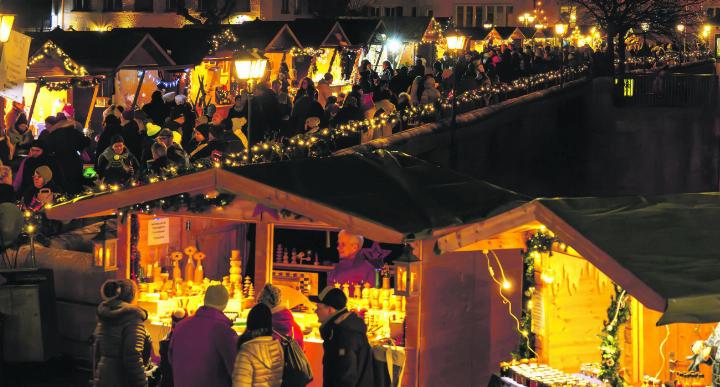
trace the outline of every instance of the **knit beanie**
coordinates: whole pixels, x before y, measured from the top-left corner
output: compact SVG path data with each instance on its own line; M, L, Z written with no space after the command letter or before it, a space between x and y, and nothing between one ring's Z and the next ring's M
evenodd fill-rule
M17 119L15 123L15 128L22 124L27 124L27 118L25 114L26 113L21 113Z
M125 141L123 137L124 136L117 134L119 135L114 135L111 139L111 145L113 144L120 143L124 143Z
M52 180L53 175L52 171L48 166L44 165L40 166L41 167L36 168L35 172L39 174L43 179L45 184L46 184Z
M187 97L186 96L182 94L179 94L174 97L175 103L178 105L182 105L186 103Z
M209 139L209 131L210 129L208 125L206 124L202 124L195 128L196 132L197 131L203 135L203 136L206 140Z
M207 288L204 299L204 305L223 311L227 305L229 299L229 295L227 290L224 286L220 285L212 285Z
M263 288L260 293L258 297L257 302L267 305L271 309L276 307L280 304L281 298L281 290L273 285L268 283Z
M158 125L151 123L147 123L146 126L146 132L148 137L152 137L159 133L161 131L161 127Z
M270 309L266 304L259 303L252 308L248 314L246 327L247 331L253 331L262 329L265 330L272 330L272 314Z
M317 303L320 303L334 308L337 310L341 310L345 308L347 303L347 298L343 291L337 288L331 286L327 286L317 297L310 297L311 300Z
M133 281L128 279L121 279L119 280L107 280L101 287L101 296L104 301L111 300L116 298L128 303L132 302L135 297L135 285Z

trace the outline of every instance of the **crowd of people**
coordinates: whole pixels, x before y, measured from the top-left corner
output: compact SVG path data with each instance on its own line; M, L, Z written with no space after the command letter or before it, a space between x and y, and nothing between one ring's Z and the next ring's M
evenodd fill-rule
M137 287L132 280L109 280L101 288L102 303L97 308L98 321L94 336L94 350L95 356L94 387L145 387L149 386L176 387L212 386L217 387L256 387L305 386L306 382L292 377L287 360L289 342L294 341L301 350L304 346L303 333L288 309L283 306L281 290L270 284L265 285L257 299L257 304L249 311L245 330L239 337L233 329L231 320L223 313L229 301L228 291L221 285L209 286L205 294L203 305L189 318L183 308L172 312L172 329L159 343L159 358L153 356L153 344L143 324L149 315L136 304ZM361 317L346 308L347 298L340 288L328 287L318 296L316 313L321 324L320 333L323 339L323 387L355 386L362 387L376 386L370 345L367 338L367 328Z

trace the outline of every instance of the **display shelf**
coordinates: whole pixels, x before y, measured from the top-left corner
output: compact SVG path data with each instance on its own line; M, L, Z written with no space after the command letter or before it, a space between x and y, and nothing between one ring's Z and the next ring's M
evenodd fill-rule
M275 263L273 263L273 269L284 270L299 270L317 272L328 272L333 270L334 266L317 265L299 264Z

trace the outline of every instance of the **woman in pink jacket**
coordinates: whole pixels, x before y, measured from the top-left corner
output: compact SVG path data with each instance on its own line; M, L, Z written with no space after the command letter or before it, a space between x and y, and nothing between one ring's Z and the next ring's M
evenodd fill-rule
M264 304L272 311L272 324L273 334L276 339L280 339L278 334L293 338L304 350L304 339L302 331L300 327L295 321L291 311L281 304L282 297L281 290L271 284L266 284L261 291L257 299L258 303Z

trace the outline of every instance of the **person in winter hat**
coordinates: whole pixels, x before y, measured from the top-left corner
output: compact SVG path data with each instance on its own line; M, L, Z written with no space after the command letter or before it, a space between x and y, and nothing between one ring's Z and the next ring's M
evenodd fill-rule
M282 305L282 294L280 288L268 283L264 286L259 295L257 301L269 307L272 313L272 321L273 335L276 339L280 339L280 335L293 338L299 344L301 348L304 348L304 339L302 331L300 327L296 322L291 312L286 307Z
M174 387L174 381L172 371L172 367L169 361L168 354L170 344L176 325L187 317L187 312L183 309L175 309L171 316L171 329L164 339L159 342L159 346L160 364L158 369L159 375L159 381L158 385L161 387Z
M347 310L347 298L341 289L330 286L323 290L316 299L317 305L316 313L321 324L320 331L323 342L323 387L344 387L348 386L365 387L374 387L372 351L367 338L367 327L363 320L356 314Z
M162 175L170 168L175 165L167 158L167 148L163 143L159 142L154 142L151 147L152 159L146 162L146 175Z
M123 137L119 135L115 135L111 140L112 145L103 152L98 159L97 166L97 171L100 177L103 178L105 183L110 184L126 184L139 170L139 164L135 156L131 154L125 145Z
M176 326L174 333L170 342L169 359L173 369L173 376L175 387L199 387L203 386L228 387L232 386L232 377L235 360L237 353L237 336L232 327L232 322L223 312L227 305L229 298L227 290L221 285L212 285L206 291L203 306L199 308L194 316L185 319Z
M23 111L18 117L13 126L9 129L8 134L11 143L15 149L15 156L20 155L26 155L29 149L30 145L34 139L33 132L29 129L27 117Z
M175 139L174 133L172 130L165 128L160 131L156 136L156 140L163 143L167 149L167 156L172 163L176 164L180 169L189 168L189 159L186 152L182 147Z
M54 172L58 170L52 157L49 156L46 151L46 144L39 140L34 140L30 146L28 157L24 158L19 167L17 173L13 182L13 186L16 192L21 193L26 191L33 183L32 175L39 166L46 165Z
M270 310L265 304L259 303L249 311L246 330L240 337L238 341L238 352L235 362L233 374L233 387L281 387L284 365L284 355L281 343L273 338L272 325L272 315Z
M32 177L33 185L26 190L22 196L22 200L23 208L37 211L41 209L46 205L52 203L55 196L61 193L60 190L53 180L53 172L48 166L43 165L36 168Z
M75 127L76 122L72 120L64 120L57 123L49 128L49 133L44 140L46 147L46 152L55 160L55 164L59 175L59 183L65 191L71 194L79 193L82 189L84 184L83 169L83 162L80 155L90 143L90 139Z
M95 331L95 349L97 365L93 387L146 387L148 382L145 373L145 366L149 362L150 344L149 337L145 329L144 323L148 315L146 311L135 305L136 285L132 280L107 280L101 288L101 296L103 300L97 308L97 325Z

